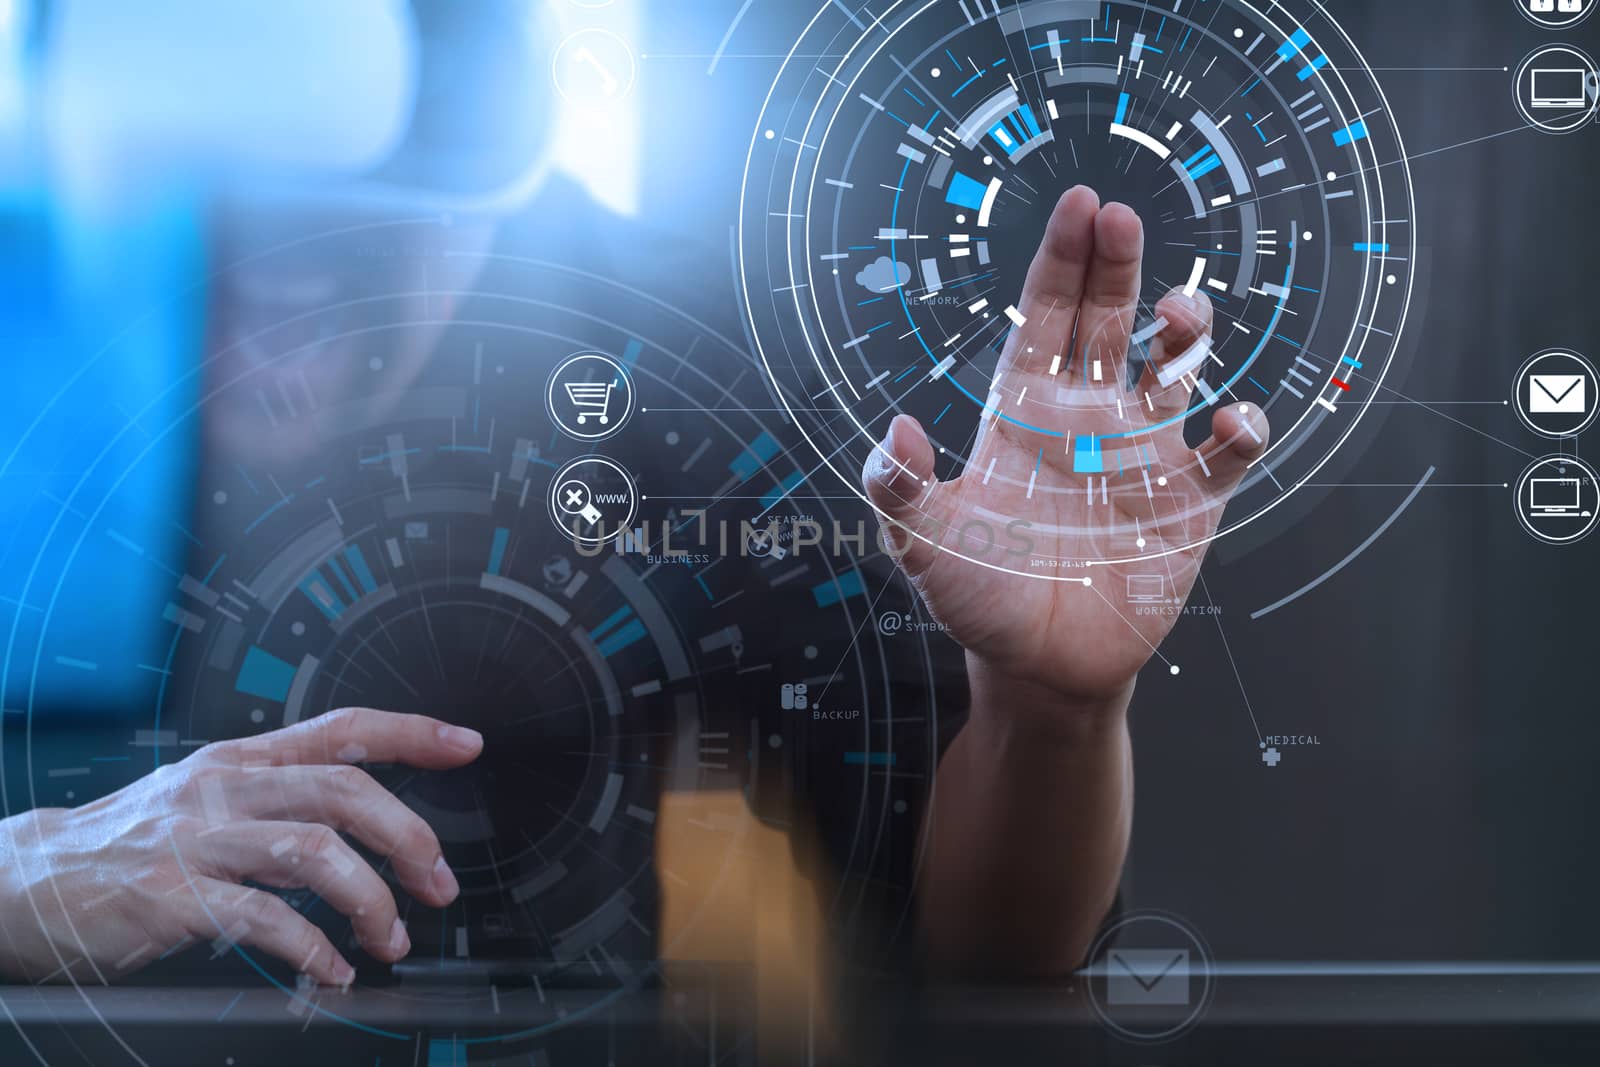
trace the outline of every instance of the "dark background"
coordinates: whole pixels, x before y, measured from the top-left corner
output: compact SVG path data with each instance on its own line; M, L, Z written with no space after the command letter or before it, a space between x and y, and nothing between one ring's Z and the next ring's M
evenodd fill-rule
M1504 401L1518 366L1535 351L1561 345L1600 359L1592 281L1597 275L1595 179L1600 127L1561 138L1526 129L1512 102L1510 73L1532 49L1561 39L1600 55L1600 16L1564 35L1530 25L1508 0L1335 0L1328 5L1377 70L1413 157L1419 242L1414 310L1388 395L1325 475L1348 484L1304 494L1317 505L1264 541L1249 535L1218 545L1195 603L1212 598L1222 616L1185 619L1164 651L1184 672L1147 671L1135 700L1138 812L1124 895L1129 906L1159 908L1185 917L1227 961L1600 960L1600 925L1591 918L1591 887L1600 869L1588 824L1600 801L1593 769L1599 738L1593 598L1600 572L1600 537L1563 549L1536 543L1517 523L1507 482L1557 446L1526 431ZM756 0L712 75L705 68L743 0L648 3L640 51L699 58L641 59L646 221L698 245L726 268L705 279L704 295L724 294L725 330L739 332L729 241L749 133L778 62L812 6ZM1430 465L1434 482L1368 552L1313 594L1257 622L1249 615L1321 575L1382 524ZM1286 748L1278 768L1263 765L1251 711L1264 734L1316 735L1319 746ZM20 557L0 555L8 589ZM38 282L18 274L10 302ZM4 235L12 250L29 235L13 228Z
M1222 620L1186 618L1163 651L1184 671L1147 670L1135 699L1137 819L1125 884L1127 905L1172 911L1195 925L1220 959L1307 961L1514 961L1600 959L1592 889L1600 869L1590 817L1599 810L1600 700L1595 699L1600 539L1558 549L1535 541L1518 525L1509 488L1532 461L1559 448L1526 430L1508 406L1515 370L1533 353L1555 345L1600 357L1600 316L1594 307L1600 127L1561 137L1525 128L1512 99L1512 72L1534 48L1565 41L1594 54L1600 47L1600 15L1565 34L1532 26L1509 0L1335 0L1327 5L1375 68L1411 154L1420 250L1412 317L1388 391L1323 479L1350 484L1321 492L1316 506L1265 544L1221 543L1205 572ZM724 57L708 78L705 59L643 63L644 92L700 117L693 146L682 144L679 123L646 121L658 140L646 152L685 170L680 178L647 183L647 211L702 237L726 231L753 116L777 61ZM656 20L647 34L656 52L710 53L739 4L718 1L700 18ZM1300 588L1345 557L1390 515L1431 465L1438 473L1396 524L1354 563L1311 595L1256 622L1249 614ZM730 54L780 53L807 4L787 18L758 2L733 37ZM1286 748L1276 769L1263 765L1245 698L1265 734L1316 735L1320 746ZM681 190L692 181L704 216L684 217Z

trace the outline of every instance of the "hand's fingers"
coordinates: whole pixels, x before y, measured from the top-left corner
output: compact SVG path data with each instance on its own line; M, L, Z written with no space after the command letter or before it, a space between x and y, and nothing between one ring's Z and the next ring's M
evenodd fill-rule
M1150 358L1136 391L1138 404L1158 419L1164 419L1185 409L1191 401L1193 389L1191 384L1209 362L1210 340L1213 317L1212 303L1206 295L1198 292L1192 297L1185 296L1181 289L1173 289L1155 307L1156 321L1167 323L1151 342Z
M280 888L309 888L351 921L361 945L375 957L391 961L401 959L411 947L390 890L379 875L331 828L313 824L263 821L231 823L195 841L196 861L212 874L235 880L249 880Z
M1252 404L1236 403L1219 408L1213 417L1213 435L1197 450L1202 463L1203 484L1208 491L1225 502L1241 481L1250 464L1266 452L1270 438L1270 430L1266 416L1260 407Z
M354 766L299 766L230 772L242 776L229 801L233 816L321 823L355 837L374 852L388 858L406 891L431 906L443 907L455 899L460 889L444 858L437 836L424 820L371 777Z
M1011 366L1021 369L1046 369L1055 357L1070 358L1068 348L1084 291L1094 247L1095 220L1099 212L1099 198L1093 190L1080 185L1063 194L1052 212L1039 248L1029 270L1017 306L1026 323L1012 338L1015 345Z
M939 488L934 475L934 453L917 419L904 414L895 416L884 441L879 444L865 464L862 477L869 500L880 513L880 545L897 558L907 574L915 579L928 569L938 552L925 538L940 541L939 510L934 500Z
M284 961L324 985L349 986L356 973L323 932L274 894L202 877L193 880L194 893L188 893L189 909L186 925L189 933L197 938L220 940L252 947Z
M221 742L208 749L218 758L248 766L372 762L401 763L426 769L447 769L461 766L476 758L482 747L482 736L475 731L418 715L399 714L367 708L343 708L285 729L250 738Z
M1090 382L1118 386L1126 382L1126 360L1140 291L1144 240L1143 226L1137 214L1124 205L1112 203L1103 208L1095 218L1094 249L1076 328L1075 364L1072 368Z

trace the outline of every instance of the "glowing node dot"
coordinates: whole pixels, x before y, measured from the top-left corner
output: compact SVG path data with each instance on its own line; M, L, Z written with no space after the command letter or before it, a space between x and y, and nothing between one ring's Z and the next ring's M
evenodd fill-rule
M212 498L215 504L220 505L226 504L229 495L223 490L218 490L214 493Z
M1337 174L1333 171L1328 171L1326 177L1328 181L1333 181L1337 179Z
M1241 403L1238 409L1241 414L1248 414L1250 409L1249 405L1246 403Z
M1082 583L1085 588L1088 588L1092 586L1092 577L1086 577L1082 579Z
M384 362L381 357L374 356L369 361L369 368L373 371L379 371L383 370Z
M66 795L67 800L74 800L76 795L75 791L69 790Z
M1313 233L1309 230L1304 232L1302 236L1305 241L1309 241L1313 240Z
M1142 549L1146 547L1147 542L1145 538L1141 536L1136 541L1136 548Z
M958 225L965 224L967 220L965 214L956 214L955 220Z
M832 272L836 277L839 273L839 270L835 267Z
M1264 750L1267 746L1266 746L1265 742L1261 742L1259 746L1260 748Z
M767 129L764 134L765 138L772 141L775 137L775 131L771 129Z
M1168 485L1168 478L1165 476L1159 476L1157 481L1158 486L1164 487Z
M1233 32L1234 37L1237 39L1244 37L1244 32L1243 28L1236 28Z
M1176 664L1172 664L1170 667L1170 675L1176 676L1180 674L1180 667Z
M933 67L930 72L930 76L934 78L940 77L942 73L941 69L938 67Z
M813 645L807 645L803 653L806 659L815 659L819 655L819 651L817 647Z
M1397 284L1397 277L1392 274L1387 276L1386 280L1387 284L1392 285Z
M994 161L993 157L990 155L985 155L983 162L985 166L993 165Z
M295 636L303 636L306 630L305 623L296 620L291 626L291 633Z
M669 431L665 437L666 443L669 445L676 445L679 443L680 437L676 431Z
M1224 249L1224 245L1220 243L1216 246L1219 251Z
M259 724L265 721L265 713L263 709L257 708L250 711L250 718L252 723Z

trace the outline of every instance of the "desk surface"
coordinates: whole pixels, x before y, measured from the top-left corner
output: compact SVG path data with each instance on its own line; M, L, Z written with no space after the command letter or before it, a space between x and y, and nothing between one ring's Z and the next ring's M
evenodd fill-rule
M1174 1041L1144 1046L1115 1036L1101 1023L1079 984L1071 987L942 987L910 999L894 990L868 1013L876 1032L859 1040L855 1062L1169 1065L1225 1062L1229 1064L1555 1064L1600 1062L1600 974L1488 972L1465 974L1221 974L1202 1021ZM0 1037L0 1050L31 1046L49 1064L168 1063L175 1047L184 1049L184 1062L298 1063L531 1062L589 1061L602 1048L620 1064L627 1048L642 1062L706 1062L707 1048L735 1049L747 1040L752 1015L738 991L681 985L618 996L579 990L511 990L491 996L473 989L377 989L318 994L313 1003L270 988L0 988L0 1007L14 1026ZM466 1059L446 1059L438 1050L459 1045Z

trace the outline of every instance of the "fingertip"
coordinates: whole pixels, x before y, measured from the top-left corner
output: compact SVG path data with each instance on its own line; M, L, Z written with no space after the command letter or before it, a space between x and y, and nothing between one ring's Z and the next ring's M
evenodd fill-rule
M1264 411L1257 405L1246 403L1236 403L1221 408L1213 418L1213 433L1217 441L1246 463L1252 462L1266 451L1270 438L1270 426Z
M1059 199L1047 223L1044 246L1056 258L1066 260L1086 259L1092 246L1095 222L1100 210L1100 201L1097 193L1087 186L1079 185L1067 190Z
M1100 209L1095 221L1095 236L1097 253L1106 258L1119 261L1131 260L1142 255L1144 237L1142 221L1133 209L1124 204L1113 202Z
M1212 321L1214 308L1211 299L1204 293L1198 291L1191 296L1179 289L1174 289L1165 295L1156 305L1156 316L1168 319L1169 329L1189 334L1199 334L1208 330Z
M463 762L469 762L480 754L484 743L483 736L477 731L470 728L441 723L436 727L435 734L442 748L452 756Z

